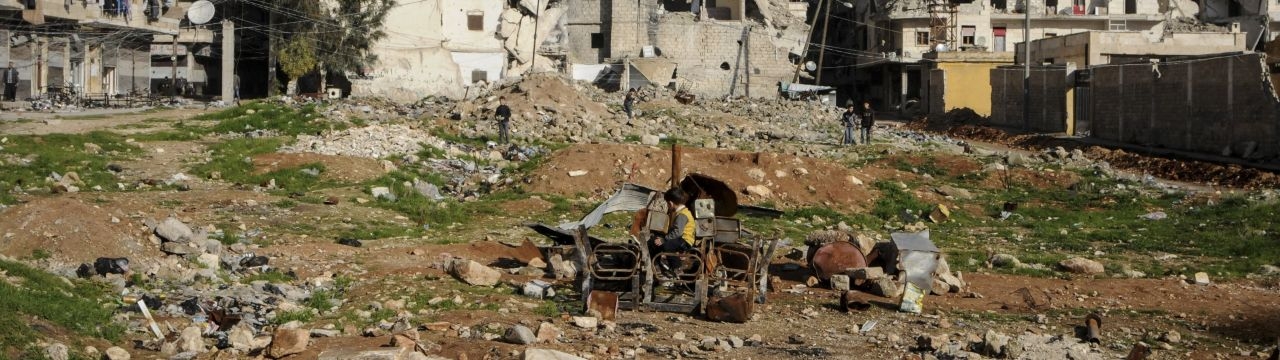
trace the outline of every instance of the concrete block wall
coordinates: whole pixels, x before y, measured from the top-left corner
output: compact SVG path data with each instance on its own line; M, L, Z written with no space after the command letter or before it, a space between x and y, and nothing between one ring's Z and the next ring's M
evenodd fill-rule
M1280 122L1277 118L1280 103L1273 91L1268 72L1259 53L1224 57L1165 63L1154 68L1148 64L1101 66L1092 68L1093 75L1090 118L1092 137L1136 145L1222 155L1226 149L1231 156L1242 156L1250 143L1257 146L1251 157L1267 158L1280 156Z
M1058 133L1067 131L1067 100L1068 92L1067 71L1065 67L1032 67L1030 79L1030 119L1024 123L1024 95L1023 91L1024 77L1024 69L1020 67L1002 67L991 70L992 101L992 114L989 119L990 125L1018 129L1025 131Z
M795 69L788 59L789 49L776 46L762 25L754 25L749 35L750 68L738 42L743 41L744 29L753 23L709 21L700 22L662 21L658 27L657 48L663 57L671 59L677 63L678 84L689 84L689 91L700 96L722 97L729 95L732 88L735 96L743 96L747 85L746 72L750 72L750 96L755 97L777 97L778 82L792 80Z
M608 57L618 59L629 56L634 57L639 57L643 46L650 45L648 33L649 29L649 18L661 3L654 2L622 1L603 0L609 2L612 10L609 15L610 19L608 32L609 40Z
M608 32L612 0L567 0L565 22L569 40L564 44L569 62L576 64L597 64L610 55L608 46L610 33ZM595 32L605 37L601 48L592 48L591 37ZM610 11L604 11L607 7Z

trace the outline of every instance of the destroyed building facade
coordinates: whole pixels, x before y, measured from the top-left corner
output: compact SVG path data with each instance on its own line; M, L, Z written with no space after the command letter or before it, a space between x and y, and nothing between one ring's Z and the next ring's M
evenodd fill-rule
M0 68L12 61L20 79L16 98L20 100L70 88L83 94L113 95L148 89L152 72L151 59L153 35L177 35L187 2L153 0L133 1L133 7L115 7L116 2L44 0L2 0L0 4L0 13L4 14L0 34ZM174 52L170 48L155 50Z

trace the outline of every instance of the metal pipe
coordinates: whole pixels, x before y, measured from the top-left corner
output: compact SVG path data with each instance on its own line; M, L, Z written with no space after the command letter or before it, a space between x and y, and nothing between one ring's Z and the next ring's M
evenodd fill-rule
M1086 341L1096 343L1100 343L1100 330L1102 323L1101 315L1097 313L1091 313L1086 318L1086 326L1087 328Z
M671 169L671 187L678 187L681 176L681 163L682 151L673 137L671 153L672 158Z

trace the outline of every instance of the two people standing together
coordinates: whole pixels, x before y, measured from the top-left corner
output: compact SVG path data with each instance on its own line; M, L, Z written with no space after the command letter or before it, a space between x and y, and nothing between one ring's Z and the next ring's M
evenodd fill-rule
M850 145L858 143L853 136L855 127L861 127L860 140L861 144L870 144L871 140L871 134L875 121L874 119L875 115L872 109L869 101L864 101L861 111L851 102L846 109L841 115L841 123L844 128L844 136L840 145Z

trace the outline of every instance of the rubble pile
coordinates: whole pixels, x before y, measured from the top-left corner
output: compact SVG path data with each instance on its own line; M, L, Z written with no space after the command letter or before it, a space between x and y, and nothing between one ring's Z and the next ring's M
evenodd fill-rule
M298 135L296 143L282 147L280 152L291 153L307 152L328 155L336 155L373 158L378 159L390 156L400 156L414 154L422 150L423 144L438 148L447 148L446 142L421 130L402 124L391 125L374 125L348 129L317 135Z

